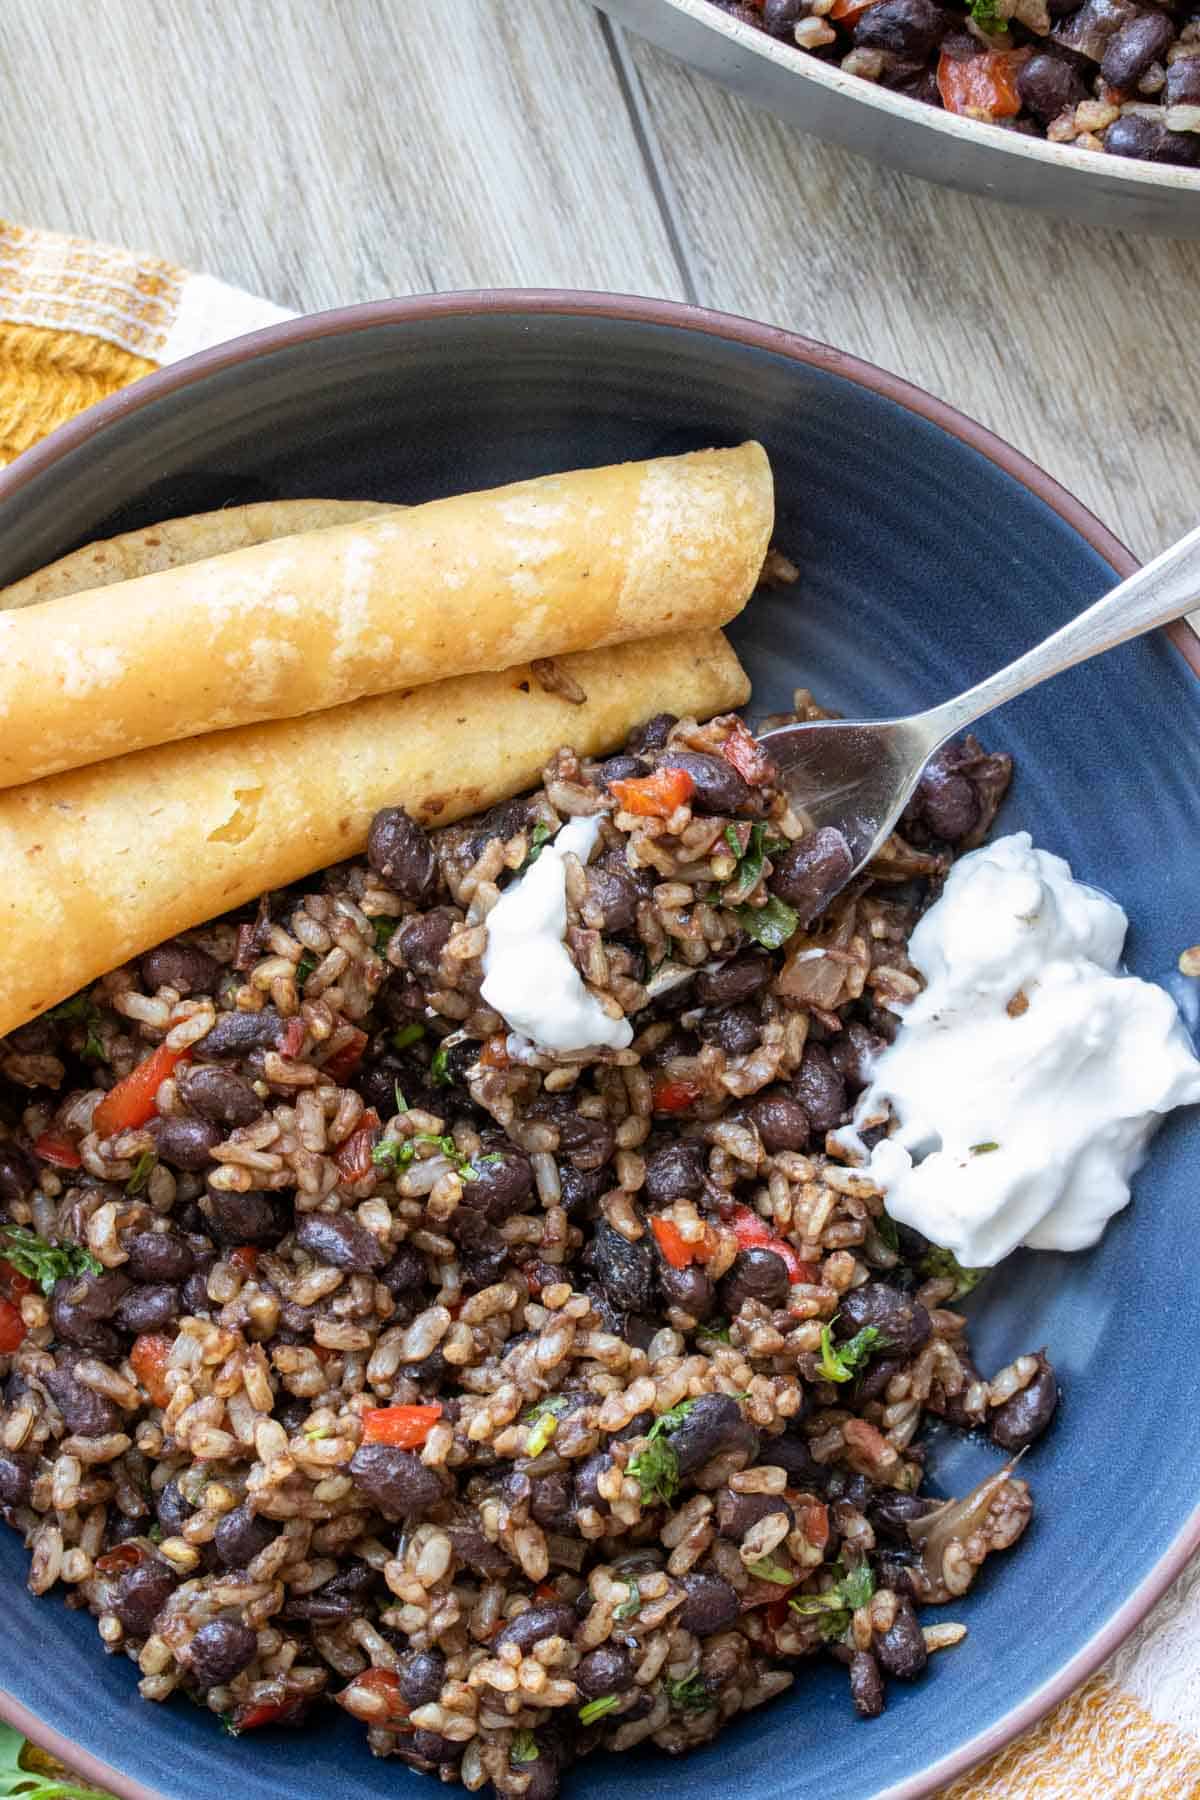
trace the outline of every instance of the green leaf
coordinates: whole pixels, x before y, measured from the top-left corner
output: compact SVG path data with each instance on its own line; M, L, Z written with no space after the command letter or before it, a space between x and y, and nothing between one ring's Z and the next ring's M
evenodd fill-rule
M311 954L305 953L298 961L295 972L295 979L297 987L302 989L310 976L315 970L317 966L317 958Z
M377 952L382 955L386 952L389 943L400 923L398 918L387 916L378 916L373 920L374 934L374 945Z
M785 1568L770 1558L765 1557L747 1565L748 1571L759 1579L779 1585L793 1585L797 1580L797 1575L793 1570Z
M45 1016L50 1020L59 1021L82 1022L90 1017L95 1010L87 992L82 991L49 1010Z
M373 1165L384 1169L389 1173L393 1174L406 1167L412 1162L415 1151L414 1139L384 1138L372 1149L371 1158Z
M627 1466L628 1472L639 1484L643 1503L660 1501L669 1505L678 1490L679 1478L677 1458L666 1439L654 1437L652 1432L644 1448L631 1458Z
M107 1060L107 1055L104 1046L95 1029L94 1023L90 1023L88 1029L84 1046L80 1054L86 1060L98 1062L103 1062Z
M918 1266L918 1273L926 1279L951 1279L955 1284L952 1299L960 1299L973 1291L988 1272L987 1268L968 1268L960 1264L952 1251L931 1245Z
M409 1111L409 1106L397 1082L394 1087L394 1093L397 1106L397 1111L402 1114Z
M631 1591L628 1597L615 1608L612 1616L615 1621L623 1623L636 1616L640 1610L642 1602L641 1595L636 1583L630 1582Z
M995 0L971 0L970 13L973 22L985 33L992 36L1004 33L1007 29L1007 21L998 11Z
M893 1252L899 1252L899 1236L895 1222L884 1212L874 1223L875 1233L884 1245Z
M161 1543L164 1535L162 1526L156 1520L146 1534L151 1542L157 1544Z
M772 951L781 948L799 929L799 918L794 910L773 895L764 907L736 906L732 910L743 930L753 939L765 948Z
M61 1022L78 1023L87 1026L84 1046L79 1053L85 1060L100 1062L106 1061L106 1052L96 1029L102 1015L87 992L81 992L50 1010L46 1015L48 1019Z
M977 1156L998 1151L1000 1147L999 1141L989 1140L974 1144L969 1147L970 1155Z
M727 1344L731 1343L729 1324L727 1320L717 1317L706 1323L698 1325L695 1332L696 1339L704 1339Z
M830 1638L840 1637L848 1627L852 1612L870 1603L875 1591L875 1577L868 1563L855 1564L848 1571L841 1562L834 1566L835 1582L825 1593L789 1599L788 1605L800 1616L821 1618L825 1635Z
M430 1066L430 1075L432 1083L436 1086L453 1086L453 1078L448 1071L448 1051L444 1045L438 1048L433 1057Z
M412 1022L397 1029L391 1034L390 1041L395 1050L400 1051L421 1040L425 1035L425 1026L419 1022Z
M510 1748L510 1763L515 1764L526 1764L538 1759L539 1751L531 1731L522 1728L515 1733Z
M127 1196L134 1196L142 1192L146 1187L157 1161L157 1155L153 1150L147 1150L138 1158L126 1187Z
M696 1405L696 1400L684 1400L658 1417L652 1425L647 1435L649 1440L654 1440L677 1429Z
M712 1701L702 1677L698 1671L676 1681L664 1680L663 1690L672 1705L682 1710L703 1711L711 1707Z
M765 855L765 826L759 822L751 826L749 841L746 850L741 855L733 877L723 887L721 897L723 905L735 907L748 898L757 886L763 870ZM733 827L726 827L727 840Z
M590 1725L615 1709L620 1704L620 1696L616 1694L609 1694L591 1701L579 1709L578 1715L581 1725Z
M112 1800L97 1789L24 1768L21 1759L26 1748L25 1741L20 1733L7 1724L0 1724L0 1797L19 1796L21 1800Z
M73 1243L55 1246L23 1226L0 1226L0 1257L29 1279L37 1281L45 1295L50 1295L57 1281L65 1277L76 1277L84 1273L100 1274L103 1266L86 1248Z
M824 1325L821 1331L821 1354L817 1367L822 1379L836 1383L849 1382L872 1355L890 1347L890 1340L874 1326L864 1327L845 1343L837 1346L832 1342L831 1325Z
M550 1395L535 1403L522 1414L522 1423L531 1424L548 1415L558 1418L568 1410L570 1402L566 1395Z
M529 850L517 873L522 873L538 860L541 850L553 835L553 828L540 821L534 825L529 835Z

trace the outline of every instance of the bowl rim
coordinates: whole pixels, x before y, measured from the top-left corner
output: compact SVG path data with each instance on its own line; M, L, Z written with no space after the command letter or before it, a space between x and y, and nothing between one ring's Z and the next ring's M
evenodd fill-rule
M1200 172L1180 165L1155 165L1142 159L1111 156L1017 133L983 121L966 119L845 72L840 67L820 61L719 10L710 0L651 0L657 4L682 15L754 55L844 98L882 113L900 117L948 137L979 144L1005 156L1063 168L1081 176L1100 174L1123 189L1163 189L1200 196Z
M780 356L840 377L889 399L982 455L1045 504L1123 578L1140 566L1131 551L1064 487L1020 451L943 400L862 359L774 325L671 300L582 290L495 288L410 296L368 302L285 320L202 351L141 378L67 422L0 471L0 504L118 421L228 369L274 352L382 326L461 317L564 315L659 326L715 337ZM1025 1732L1094 1673L1116 1651L1200 1549L1200 1503L1149 1572L1097 1632L1058 1672L988 1727L925 1769L879 1791L874 1800L923 1800ZM161 1793L126 1775L48 1725L16 1697L0 1689L0 1717L91 1781L125 1800L163 1800ZM1200 638L1184 619L1165 629L1194 675L1200 679Z

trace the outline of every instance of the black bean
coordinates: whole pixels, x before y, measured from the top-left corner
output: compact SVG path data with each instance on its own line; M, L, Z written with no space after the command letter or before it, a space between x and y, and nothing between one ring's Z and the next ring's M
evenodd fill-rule
M1016 85L1022 104L1044 125L1050 124L1064 112L1087 98L1088 88L1075 63L1065 57L1039 51L1020 68ZM965 820L969 821L961 835L972 828L978 813L978 805L971 783L956 775L945 788L940 806L946 810L949 822L956 825ZM924 802L929 792L928 785L918 790L918 811L925 816ZM962 810L952 815L948 809L958 806ZM930 779L926 771L925 784Z
M1055 1373L1043 1351L1037 1354L1038 1370L1029 1384L1005 1402L991 1415L990 1430L993 1441L1002 1448L1013 1452L1025 1448L1046 1430L1057 1409L1059 1394Z
M207 1293L207 1280L209 1272L217 1260L216 1253L205 1252L196 1256L196 1268L183 1284L182 1295L186 1312L203 1314L211 1311L212 1304Z
M575 1475L576 1497L579 1505L604 1509L605 1503L600 1494L597 1486L598 1478L613 1466L613 1457L605 1452L599 1452L585 1459L577 1466Z
M0 1506L23 1506L30 1498L37 1467L37 1456L30 1452L4 1449L0 1446Z
M806 1112L813 1130L822 1134L837 1127L841 1122L847 1107L846 1085L833 1063L827 1049L821 1044L809 1043L805 1048L800 1067L793 1083L794 1095Z
M605 1293L614 1306L624 1311L641 1312L649 1307L653 1291L655 1268L654 1253L646 1236L632 1244L603 1218L597 1222L588 1260Z
M1182 105L1200 105L1200 57L1191 57L1177 60L1166 69L1166 83L1162 98L1167 106Z
M58 1406L68 1431L82 1437L100 1437L120 1429L121 1414L114 1402L94 1392L78 1380L70 1363L65 1360L44 1376L44 1384Z
M404 922L397 934L397 942L406 967L424 984L436 983L442 953L449 939L455 918L448 910L439 908Z
M382 1122L386 1122L400 1111L397 1089L407 1105L421 1104L421 1098L417 1090L420 1078L416 1075L414 1063L388 1052L363 1063L353 1074L352 1081L367 1106L375 1110Z
M673 1626L688 1631L701 1638L731 1627L739 1615L738 1595L729 1583L717 1576L693 1573L682 1576L680 1584L686 1593L683 1603L671 1616Z
M58 1021L43 1015L8 1033L7 1038L9 1047L22 1055L55 1055L59 1047Z
M145 1638L152 1631L155 1620L175 1589L177 1577L166 1563L154 1557L148 1557L145 1561L126 1571L117 1582L110 1606L128 1634L136 1638Z
M674 1059L695 1055L699 1048L698 1041L692 1033L679 1026L673 1026L668 1033L644 1058L646 1066L653 1068L661 1068ZM684 997L684 1004L692 1004L691 988L685 984L673 992ZM675 998L673 993L659 1000L659 1007Z
M868 1516L877 1536L906 1548L912 1544L907 1529L909 1522L925 1516L936 1508L940 1502L925 1497L886 1490L871 1500L868 1509Z
M864 1718L874 1718L881 1714L885 1707L884 1685L878 1664L874 1656L868 1651L855 1650L851 1653L849 1671L851 1697L857 1714Z
M585 1171L576 1169L573 1165L567 1164L559 1169L562 1205L572 1223L579 1223L586 1215L588 1210L602 1195L616 1184L611 1167Z
M218 1557L226 1568L244 1568L274 1540L281 1528L274 1521L255 1514L246 1501L221 1515L215 1529L213 1541Z
M516 1646L523 1654L528 1654L536 1644L556 1635L571 1642L577 1623L574 1609L566 1602L536 1602L525 1611L504 1625L491 1641L489 1648L494 1653L509 1643Z
M411 1653L401 1661L399 1672L399 1690L402 1699L411 1709L438 1701L445 1679L446 1661L444 1653L436 1648Z
M451 1540L458 1564L474 1577L482 1576L489 1579L505 1579L512 1575L513 1563L499 1545L492 1543L475 1523L453 1523L440 1527Z
M929 1658L922 1631L911 1602L905 1595L899 1598L894 1622L887 1632L878 1636L875 1645L875 1655L887 1674L906 1681L916 1679L924 1670Z
M725 1538L740 1540L751 1526L774 1514L784 1512L789 1518L789 1531L794 1518L791 1507L780 1495L739 1493L724 1487L717 1494L716 1516L718 1533Z
M107 1548L112 1548L133 1538L143 1535L146 1523L144 1517L133 1517L125 1515L113 1508L109 1512L105 1528L105 1544Z
M492 1285L497 1281L511 1254L510 1247L495 1226L490 1224L484 1214L466 1205L459 1205L445 1228L459 1247L464 1286L475 1292Z
M584 909L594 908L599 918L600 929L608 933L618 933L631 930L636 925L638 905L644 894L638 880L620 856L609 856L587 869L587 892Z
M592 1118L576 1112L572 1106L560 1111L555 1120L559 1133L559 1156L568 1156L574 1166L585 1171L597 1169L610 1162L615 1149L615 1132L608 1120Z
M781 1089L776 1089L755 1099L747 1109L747 1115L757 1130L765 1150L770 1154L780 1151L802 1151L807 1147L810 1136L810 1120L807 1110L794 1096Z
M745 1423L737 1402L728 1395L707 1395L694 1401L681 1422L669 1436L670 1446L675 1455L680 1475L686 1475L699 1468L719 1452L734 1447L744 1435Z
M23 1150L15 1143L7 1142L0 1145L0 1206L25 1199L34 1192L35 1178L33 1166Z
M179 1286L166 1283L151 1283L136 1286L123 1298L115 1316L116 1323L124 1330L133 1334L150 1331L160 1331L178 1319L182 1310L182 1298Z
M470 841L471 854L476 857L481 854L491 839L496 838L506 842L519 833L526 830L530 822L531 802L528 796L519 796L499 803L485 813L475 829Z
M82 1284L69 1276L57 1282L50 1303L51 1320L58 1338L81 1349L88 1350L105 1359L119 1355L121 1341L116 1331L102 1319L94 1316L72 1297ZM117 1277L120 1285L112 1304L112 1311L129 1284L123 1278Z
M693 986L696 1003L709 1007L734 1005L746 1000L766 987L773 975L773 964L768 956L753 952L741 956L712 971L703 970L697 974Z
M377 1237L351 1215L314 1212L304 1215L296 1229L296 1243L320 1262L349 1272L366 1273L381 1269L387 1261L387 1253Z
M694 1264L680 1269L674 1268L664 1260L660 1265L658 1273L659 1288L666 1304L678 1308L699 1322L712 1314L715 1299L713 1285L706 1273Z
M112 1317L130 1284L126 1276L118 1271L107 1270L99 1273L87 1273L67 1281L65 1292L71 1306L79 1312L92 1319L104 1320ZM54 1291L58 1294L60 1283Z
M428 832L401 807L383 808L374 815L368 835L367 856L369 864L390 888L407 900L419 903L425 899L436 885L437 869L436 855Z
M560 1788L561 1766L552 1746L547 1745L544 1738L537 1740L538 1754L533 1761L516 1765L520 1772L529 1779L522 1800L555 1800Z
M194 1055L206 1060L238 1057L255 1048L277 1048L284 1029L284 1022L274 1009L265 1008L258 1012L227 1012L219 1014L214 1025L194 1049Z
M855 45L883 50L913 60L925 60L940 43L949 23L946 13L931 0L880 0L880 4L872 7L859 18L853 33Z
M756 1300L768 1306L780 1305L787 1298L790 1284L787 1266L783 1259L770 1249L752 1248L740 1253L721 1285L721 1299L724 1310L732 1317L746 1300Z
M350 1461L349 1472L356 1486L387 1518L408 1518L417 1516L444 1497L443 1481L436 1471L425 1466L416 1454L381 1443L360 1446Z
M178 1115L157 1117L146 1126L160 1159L169 1166L185 1171L200 1171L212 1161L212 1151L222 1138L222 1131L217 1125L197 1117Z
M806 0L764 0L762 12L762 28L771 36L793 43L795 26L805 14Z
M829 1472L813 1458L805 1438L796 1430L789 1429L778 1435L767 1437L761 1453L764 1464L783 1467L788 1476L790 1486L801 1490L824 1490Z
M689 803L693 811L700 814L736 814L751 807L754 797L749 786L724 757L684 751L669 750L659 757L660 767L683 771L691 777L694 787Z
M251 1663L257 1651L257 1633L242 1620L223 1616L204 1624L194 1635L186 1653L187 1664L193 1678L202 1689L223 1685L231 1680Z
M397 1248L391 1259L381 1271L378 1278L395 1298L403 1296L415 1296L423 1287L427 1278L426 1258L410 1243L402 1243Z
M883 1282L870 1282L844 1294L833 1330L834 1337L843 1342L865 1327L874 1327L888 1341L880 1347L910 1358L918 1353L929 1340L932 1329L929 1313L920 1302L897 1288Z
M827 1046L831 1062L850 1090L856 1092L866 1086L869 1080L872 1061L887 1047L885 1041L871 1032L867 1026L857 1021L851 1021Z
M156 1516L165 1536L176 1536L195 1510L184 1497L176 1481L170 1481L154 1497L153 1502Z
M186 1105L201 1118L212 1124L230 1128L253 1123L263 1114L264 1104L250 1083L233 1071L214 1066L192 1065L176 1074L177 1087Z
M855 1392L858 1399L864 1401L883 1398L888 1385L894 1376L901 1372L905 1365L905 1357L876 1356L867 1366L865 1372L860 1375Z
M407 1366L406 1373L424 1395L428 1396L439 1390L451 1374L451 1368L439 1347L421 1362ZM463 1280L466 1286L487 1284L473 1284L468 1280ZM453 1372L457 1376L457 1367Z
M663 712L655 715L643 724L635 728L627 740L627 751L634 754L659 750L666 744L671 730L678 721L677 716Z
M173 1232L145 1230L123 1241L129 1258L123 1268L137 1280L145 1282L184 1281L194 1268L193 1252L185 1240Z
M569 1473L561 1472L545 1476L531 1478L530 1491L530 1514L536 1523L546 1529L566 1534L571 1531L574 1512L573 1484Z
M144 954L141 960L140 970L144 986L151 994L164 985L173 988L183 996L195 994L215 994L223 972L221 964L205 951L180 939L173 939Z
M824 827L791 845L776 861L768 882L770 892L795 910L802 928L810 926L846 884L853 873L854 859L846 837L834 827ZM883 5L891 4L894 0L880 0Z
M645 1192L647 1200L656 1208L665 1208L678 1199L695 1199L703 1191L707 1154L704 1145L688 1140L677 1140L651 1152L645 1160Z
M705 1041L717 1044L729 1057L746 1055L759 1045L762 1032L762 1021L758 1014L748 1006L734 1006L703 1018L698 1028L701 1036Z
M513 1144L486 1139L480 1155L472 1163L477 1178L464 1184L462 1204L485 1215L490 1223L498 1226L522 1208L533 1192L534 1182L532 1166L527 1155Z
M606 789L614 780L625 780L644 777L651 772L651 765L644 759L635 755L623 754L608 758L600 764L597 773L601 783Z
M256 1190L240 1193L210 1189L202 1203L202 1210L210 1222L213 1233L222 1244L274 1245L285 1235L288 1223L275 1197Z
M1176 37L1176 27L1168 14L1152 11L1141 14L1124 24L1107 43L1101 63L1101 75L1110 85L1122 89L1133 88L1155 61L1161 59Z
M620 1645L609 1643L600 1646L582 1658L572 1676L583 1699L593 1699L626 1691L633 1685L634 1675L633 1662L628 1652Z

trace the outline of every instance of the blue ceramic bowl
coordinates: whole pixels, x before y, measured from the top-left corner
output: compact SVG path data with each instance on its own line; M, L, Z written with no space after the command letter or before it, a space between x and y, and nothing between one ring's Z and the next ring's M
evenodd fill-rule
M756 600L732 634L754 677L753 712L779 708L801 683L844 711L880 715L915 709L965 687L1072 615L1133 566L1129 555L1048 478L986 433L891 377L782 332L662 303L570 295L488 294L392 302L284 325L151 377L58 433L0 477L0 583L107 531L234 500L312 494L419 499L540 471L761 437L775 465L779 497L777 541L801 566L800 589ZM1019 1550L992 1560L971 1595L950 1610L971 1632L913 1688L893 1683L885 1716L867 1725L853 1718L842 1670L813 1663L786 1698L739 1721L712 1747L679 1763L644 1754L592 1759L569 1782L575 1800L623 1800L656 1783L686 1800L735 1791L749 1800L812 1795L824 1800L916 1800L1027 1726L1107 1657L1200 1544L1200 1306L1185 1273L1200 1171L1196 1118L1176 1116L1156 1142L1133 1204L1089 1255L1016 1255L967 1303L983 1368L1046 1343L1065 1388L1058 1425L1025 1462L1039 1512ZM1018 773L1000 828L1025 827L1131 912L1130 968L1171 982L1178 950L1194 939L1200 761L1200 659L1187 632L1130 644L1014 702L987 724L986 740L1015 754ZM126 1796L314 1800L351 1787L362 1797L432 1794L423 1777L369 1757L359 1729L332 1710L305 1733L266 1732L235 1742L190 1704L142 1705L130 1662L103 1656L91 1617L25 1592L25 1555L14 1535L0 1529L5 1628L0 1637L1 1710ZM958 1492L997 1465L994 1453L946 1436L934 1446L936 1483Z

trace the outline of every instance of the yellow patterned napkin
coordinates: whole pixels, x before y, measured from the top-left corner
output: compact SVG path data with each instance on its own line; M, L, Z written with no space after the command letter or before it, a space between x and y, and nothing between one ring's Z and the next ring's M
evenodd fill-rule
M206 276L192 274L155 257L0 222L0 463L10 460L74 414L152 370L193 352L289 316L283 309ZM938 1800L1200 1800L1200 1565L1193 1565L1112 1662L1026 1736L945 1789ZM987 1645L969 1638L955 1657L987 1656ZM863 1726L863 1757L869 1759L869 1726Z

